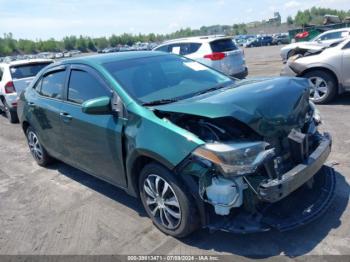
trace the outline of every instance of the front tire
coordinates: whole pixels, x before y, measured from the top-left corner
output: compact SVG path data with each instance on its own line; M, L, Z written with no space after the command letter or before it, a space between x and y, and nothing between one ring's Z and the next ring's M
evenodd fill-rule
M314 102L318 104L324 104L328 103L336 97L338 84L334 76L330 73L326 71L322 70L315 70L307 72L304 76L304 77L308 79L311 85L310 95L310 99Z
M26 131L26 135L29 148L32 155L38 165L42 166L46 166L52 162L52 160L51 156L47 153L46 149L42 146L40 142L36 132L33 128L29 126Z
M173 173L159 164L155 163L152 163L145 166L141 172L139 182L140 197L143 205L147 213L152 220L156 227L166 234L179 238L185 237L192 233L199 225L197 210L190 195L186 191L183 185L176 180Z

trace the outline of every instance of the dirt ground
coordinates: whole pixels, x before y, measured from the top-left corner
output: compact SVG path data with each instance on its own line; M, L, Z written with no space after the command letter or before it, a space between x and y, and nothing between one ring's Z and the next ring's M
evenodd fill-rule
M157 230L146 216L140 204L120 190L62 163L57 163L47 168L42 168L36 165L30 154L26 144L25 138L19 125L11 125L4 117L0 117L0 254L75 254L125 254L129 255L142 254L165 254L188 255L229 254L239 258L268 258L280 255L295 257L313 254L318 255L330 254L337 255L350 255L350 214L349 210L350 156L350 95L344 95L330 105L318 106L322 114L324 122L323 129L329 131L334 139L333 151L327 163L335 167L337 180L336 197L330 209L322 218L302 228L285 233L269 232L256 234L240 235L218 232L212 234L205 230L200 230L187 239L179 240L166 236ZM245 53L250 76L278 76L282 65L279 55L279 47L262 47L260 48L245 49Z

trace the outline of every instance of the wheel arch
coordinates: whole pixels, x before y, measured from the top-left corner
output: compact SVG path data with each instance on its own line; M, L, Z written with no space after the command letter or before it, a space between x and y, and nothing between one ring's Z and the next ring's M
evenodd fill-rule
M185 189L191 196L195 202L195 205L199 214L200 222L203 227L207 222L207 218L206 213L205 206L204 202L200 198L198 192L198 185L191 176L186 176L181 174L181 166L183 162L176 166L170 165L163 159L153 154L142 152L144 153L139 153L128 160L126 169L127 171L128 193L133 196L139 198L139 194L138 183L141 171L146 165L153 162L161 165L170 170L174 175L177 181L183 185Z
M340 84L339 79L335 72L332 70L326 67L322 66L315 66L317 67L313 67L305 69L302 73L299 74L300 77L304 77L307 73L314 71L323 71L329 73L336 81L337 87L336 85L337 91L338 94L339 92L339 88Z
M155 153L145 150L136 150L132 155L127 158L126 165L126 173L128 184L128 193L135 197L139 197L138 182L139 176L142 169L149 163L154 162L160 164L168 169L172 171L174 167L171 163L162 157Z
M30 125L28 121L23 121L21 127L22 125L22 129L25 134L27 130Z

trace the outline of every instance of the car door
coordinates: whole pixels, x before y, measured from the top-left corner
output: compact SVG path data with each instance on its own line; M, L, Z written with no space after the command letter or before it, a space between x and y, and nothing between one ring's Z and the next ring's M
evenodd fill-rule
M62 99L65 85L66 83L67 71L65 66L60 66L49 69L51 70L45 72L41 78L37 81L33 88L29 93L27 97L27 105L29 108L28 113L31 125L36 130L40 140L45 149L49 152L49 154L55 157L60 158L63 152L61 123L59 114L63 103Z
M342 66L342 78L343 86L349 90L350 88L350 74L349 76L350 68L350 41L343 47Z
M124 121L125 120L111 114L105 115L96 115L86 114L82 112L82 103L88 100L104 96L112 97L112 91L105 81L101 78L97 72L87 66L77 65L71 65L65 100L66 100L60 111L65 146L66 150L65 155L65 160L75 166L89 173L122 187L126 187L126 179L124 175L121 137Z

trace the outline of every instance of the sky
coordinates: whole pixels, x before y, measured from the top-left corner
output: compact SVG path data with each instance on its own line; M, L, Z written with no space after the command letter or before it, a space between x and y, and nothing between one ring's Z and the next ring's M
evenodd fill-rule
M231 25L235 23L258 21L272 17L274 11L279 11L284 22L289 14L294 16L297 11L317 6L346 10L350 10L350 0L245 0L196 0L0 0L0 35L6 32L12 32L15 39L23 38L36 40L53 38L60 39L68 35L81 35L94 37L107 36L114 34L130 33L134 34L143 33L170 33L182 28L191 27L192 29L199 28L204 25L224 24Z

